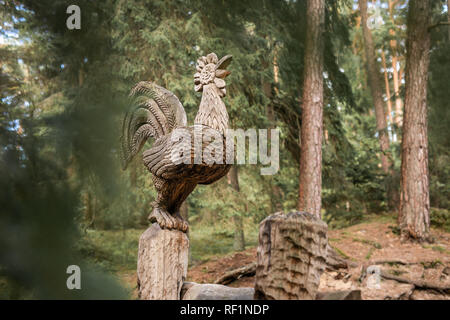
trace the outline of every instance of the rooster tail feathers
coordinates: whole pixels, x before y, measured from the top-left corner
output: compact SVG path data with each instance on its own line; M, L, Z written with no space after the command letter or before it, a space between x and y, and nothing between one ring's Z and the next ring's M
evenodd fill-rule
M148 109L156 116L161 126L165 132L164 134L169 132L174 128L180 126L185 126L187 122L186 114L184 109L178 98L174 94L168 90L151 82L141 81L132 90L129 96L142 98L143 99L141 103L145 104Z
M122 157L122 166L125 170L127 165L142 148L148 138L152 137L157 140L160 137L169 133L175 128L188 125L185 111L179 100L173 93L166 89L151 82L142 81L135 85L130 94L133 101L133 107L125 116L123 120L121 141Z

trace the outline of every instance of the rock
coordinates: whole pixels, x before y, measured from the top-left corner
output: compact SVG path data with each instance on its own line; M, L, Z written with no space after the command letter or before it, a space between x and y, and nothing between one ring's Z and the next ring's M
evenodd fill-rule
M193 286L197 284L198 283L192 282L184 282L181 289L180 296L180 300L184 299L183 298L183 297L187 291L189 289Z
M449 277L450 273L450 267L444 267L440 275L440 278L439 276L440 281L444 281Z
M253 300L254 290L253 288L235 288L222 285L214 284L199 284L188 282L183 285L181 300Z
M139 298L146 300L179 300L180 296L181 288L186 277L188 264L189 241L186 234L177 230L172 230L162 229L156 222L141 235L139 242L139 247L137 269Z
M261 222L259 230L259 245L257 251L257 261L255 285L255 299L273 299L278 300L315 299L321 275L326 266L327 248L327 226L325 222L306 212L294 212L287 214L277 213L267 218Z
M316 296L316 300L362 300L361 295L361 290L344 290L346 291L326 292L318 292Z
M392 280L388 280L382 279L380 283L380 288L368 287L366 282L363 283L362 290L362 294L363 300L408 300L410 297L414 290L414 285L405 283L400 283L396 281Z
M320 283L318 291L321 292L340 292L356 290L358 289L356 285L350 280L345 278L352 274L345 275L342 279L335 279L340 277L338 272L329 271L325 271L321 276Z

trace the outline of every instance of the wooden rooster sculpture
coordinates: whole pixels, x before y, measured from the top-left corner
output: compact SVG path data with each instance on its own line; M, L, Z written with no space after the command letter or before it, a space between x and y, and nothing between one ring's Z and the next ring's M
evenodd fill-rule
M133 109L127 113L123 121L121 142L123 158L123 170L139 152L149 137L156 139L151 148L143 152L143 160L146 167L152 174L154 184L158 193L157 198L153 205L153 210L149 217L150 222L157 222L161 228L174 229L186 232L188 228L188 224L181 216L179 212L181 205L198 184L210 184L225 176L230 169L230 165L225 164L226 151L225 134L228 127L228 115L225 105L222 100L226 93L224 78L231 73L225 69L233 58L228 55L219 60L215 53L211 53L198 59L196 67L197 71L194 76L195 91L202 92L202 97L197 115L194 122L194 126L187 126L187 120L185 110L177 97L170 91L151 82L139 82L132 90L130 94L135 103ZM195 150L195 136L197 132L212 131L222 139L223 160L213 163L206 161L194 161L198 152L202 153L208 146L208 139L201 138L199 146L202 150ZM191 161L174 161L174 155L186 150L186 141L189 143L187 149L191 153L182 157ZM187 134L189 139L184 139L180 132Z

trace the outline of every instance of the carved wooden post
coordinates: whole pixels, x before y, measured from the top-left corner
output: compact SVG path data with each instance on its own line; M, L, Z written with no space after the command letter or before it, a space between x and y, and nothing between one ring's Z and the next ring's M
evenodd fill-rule
M295 212L287 214L277 213L267 218L261 222L259 232L259 245L257 251L257 261L255 291L255 299L273 299L277 300L306 299L315 299L321 276L326 264L327 242L327 226L325 222L306 212Z
M225 176L232 166L227 162L234 149L228 147L225 138L228 127L229 118L225 104L222 100L226 95L226 83L224 79L231 73L226 69L233 57L229 54L219 59L215 53L211 53L198 59L194 76L195 91L203 93L198 112L193 126L187 126L186 113L180 101L172 92L152 82L142 81L135 85L130 94L131 109L123 119L121 140L122 164L124 170L141 150L148 138L153 137L155 141L150 148L143 152L143 162L147 169L151 172L155 188L158 194L153 205L153 209L149 217L150 222L156 222L139 238L138 275L139 296L143 299L179 299L181 287L187 273L189 241L187 236L188 224L179 213L181 205L198 184L210 184ZM202 143L198 146L195 137L199 135L205 141L213 136L215 146L212 157L210 143Z
M137 269L139 297L144 300L179 300L181 290L183 283L186 278L188 263L189 241L186 233L178 230L172 230L162 229L156 222L141 235L139 242L138 264Z

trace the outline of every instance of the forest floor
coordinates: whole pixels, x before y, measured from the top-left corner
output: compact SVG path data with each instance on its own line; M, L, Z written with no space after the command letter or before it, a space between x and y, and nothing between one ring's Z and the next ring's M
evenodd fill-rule
M344 269L332 270L326 270L322 276L319 291L324 292L360 289L363 299L450 299L450 233L437 229L432 228L432 234L435 239L434 244L425 244L406 242L401 242L393 216L377 216L362 223L338 230L330 230L328 235L330 244L344 258L350 262L350 266ZM187 280L199 283L212 283L227 272L246 265L256 261L256 245L244 251L224 254L210 255L205 259L197 262L189 267ZM127 268L115 272L123 284L130 290L132 298L137 298L136 285L136 274L133 269ZM381 279L379 287L368 286L369 276L365 276L365 271L369 265L378 265L384 275ZM241 278L227 285L234 287L253 287L254 281L254 276ZM442 286L447 289L441 290Z
M450 287L450 234L440 230L433 229L432 233L436 242L430 245L406 242L401 242L393 223L377 220L359 224L343 229L329 231L329 242L341 256L351 262L351 266L345 269L333 270L327 270L322 276L319 291L324 292L360 289L363 299L450 299L450 292L445 293L436 289L440 287ZM212 283L226 272L243 266L256 261L256 247L240 252L216 258L190 268L188 272L188 280L200 283ZM382 271L397 278L409 280L413 283L405 283L389 279L381 279L379 288L367 286L367 277L364 277L363 271L370 265L379 265ZM254 276L250 277L243 277L227 285L234 287L254 287ZM427 286L437 287L433 289L426 288Z

